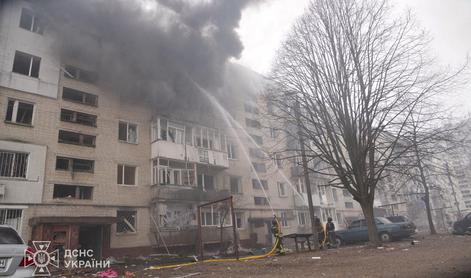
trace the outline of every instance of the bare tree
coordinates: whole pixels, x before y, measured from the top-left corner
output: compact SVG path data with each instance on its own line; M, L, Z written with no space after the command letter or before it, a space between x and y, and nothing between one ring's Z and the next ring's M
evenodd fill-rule
M376 1L360 0L312 0L304 15L298 20L278 55L272 75L274 86L267 95L267 99L274 107L272 117L290 126L298 126L306 144L306 155L311 160L318 160L325 164L324 170L311 169L326 175L331 175L331 169L335 174L331 180L331 186L346 188L360 205L367 221L370 242L375 245L380 244L373 213L373 204L376 186L385 171L405 150L396 149L412 111L418 103L450 85L456 75L438 72L433 69L433 61L426 57L428 41L427 35L416 27L410 13L400 17L392 14L392 9L385 0ZM293 133L293 137L300 135Z
M411 111L408 121L402 136L401 143L408 146L408 151L403 154L400 160L401 163L396 163L396 172L407 177L406 183L400 186L407 186L407 180L419 185L420 192L411 192L411 194L417 194L422 193L422 200L424 201L430 233L437 234L433 220L431 204L431 189L439 192L444 191L446 187L454 190L451 178L451 174L447 162L443 162L444 158L451 156L455 150L463 148L467 144L466 135L463 131L467 121L457 122L453 123L453 118L447 114L446 110L442 109L435 103L427 101L415 107L415 110ZM455 203L450 205L456 206L457 212L461 211L455 197Z

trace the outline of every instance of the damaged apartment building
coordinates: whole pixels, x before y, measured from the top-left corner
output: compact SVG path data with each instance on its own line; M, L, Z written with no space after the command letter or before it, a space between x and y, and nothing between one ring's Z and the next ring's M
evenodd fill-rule
M3 119L0 124L0 224L13 225L25 240L49 240L53 247L71 249L82 248L93 249L96 256L146 254L161 246L161 238L169 246L194 248L197 235L197 205L230 196L234 197L237 233L242 246L268 245L272 242L270 227L273 213L280 217L285 233L309 230L309 213L303 199L307 199L298 164L294 161L268 158L251 140L262 146L274 145L283 131L268 128L261 124L261 112L264 108L258 93L263 89L258 75L235 64L227 67L227 80L219 92L229 113L241 126L230 126L215 109L207 118L195 116L203 109L182 113L178 110L158 111L150 101L118 94L96 81L101 78L89 66L71 58L61 56L53 44L46 26L27 1L0 1L0 114ZM361 215L360 208L346 191L316 185L324 184L320 178L313 178L313 191L316 213L324 221L331 215L340 227L349 219ZM218 238L217 211L206 208L201 215L205 243L210 243Z

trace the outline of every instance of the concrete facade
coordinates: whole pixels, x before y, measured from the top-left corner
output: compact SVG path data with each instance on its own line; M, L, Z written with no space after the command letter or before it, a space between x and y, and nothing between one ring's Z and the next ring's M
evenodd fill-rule
M23 9L31 9L27 1L2 1L0 5L0 114L4 119L0 124L0 151L11 153L28 154L25 173L12 170L16 160L9 154L2 155L2 167L11 167L0 178L0 184L4 190L0 197L0 210L6 212L5 223L15 220L24 240L52 240L55 247L76 248L87 246L96 250L103 256L148 253L155 247L162 248L162 237L169 246L196 246L197 205L233 195L239 237L244 246L272 244L270 228L273 213L281 218L284 233L308 232L310 228L308 211L305 202L307 195L297 162L289 159L277 161L261 152L247 135L255 139L267 153L277 144L283 143L282 136L272 134L270 128L263 123L262 113L266 108L259 94L263 87L260 76L238 66L230 66L227 73L228 78L219 98L230 114L240 125L235 125L223 119L222 112L215 109L206 121L193 117L191 111L185 114L157 111L152 102L116 92L97 83L85 81L66 70L70 65L83 72L92 73L93 69L68 57L61 57L46 28L39 33L18 26ZM323 223L331 216L339 227L345 227L349 220L361 216L361 210L356 202L341 190L324 186L327 182L314 174L311 178L315 211ZM40 58L38 77L33 76L33 57L27 74L14 72L14 62L18 51ZM204 242L213 243L218 235L218 227L212 223L204 225ZM260 186L257 179L264 181Z

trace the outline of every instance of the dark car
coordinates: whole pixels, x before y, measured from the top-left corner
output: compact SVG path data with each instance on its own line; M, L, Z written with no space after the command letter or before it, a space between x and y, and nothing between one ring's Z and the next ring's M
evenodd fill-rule
M456 221L453 225L453 232L456 234L463 234L467 233L471 234L471 213L468 213L463 219Z
M407 223L411 224L415 231L416 227L416 225L407 217L405 216L397 215L395 216L386 216L387 219L394 223Z
M409 237L415 233L415 228L412 224L408 222L404 222L394 223L383 217L375 217L376 224L380 238L383 242L393 241L392 240L405 238ZM343 230L336 231L337 241L337 245L341 245L346 243L359 242L364 242L369 240L367 223L365 219L361 219L359 220L355 220L351 223L347 229Z

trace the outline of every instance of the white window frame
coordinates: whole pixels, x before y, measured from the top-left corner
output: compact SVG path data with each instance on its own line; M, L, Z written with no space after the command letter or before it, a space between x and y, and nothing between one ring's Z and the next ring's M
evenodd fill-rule
M33 78L39 78L39 72L38 73L38 77L33 76L31 75L32 71L33 62L34 58L38 58L39 60L39 70L40 72L41 66L41 57L36 56L31 54L20 51L16 50L18 51L15 51L15 57L17 53L20 53L29 56L29 66L28 73L26 76ZM13 63L12 72L16 74L19 74L24 75L24 74L16 72L13 71L15 58L14 58Z
M298 211L297 216L298 214L298 224L302 226L306 225L307 223L307 213L304 211Z
M227 144L227 156L229 160L237 160L236 149L234 144L229 142Z
M119 170L119 166L122 166L122 170L121 177L123 183L119 184L117 179L117 184L121 186L128 186L133 187L138 185L138 167L134 165L119 163L117 169L118 172ZM132 167L135 169L134 174L134 184L124 184L125 176L125 167Z
M128 121L123 120L119 120L118 129L118 140L121 142L125 142L131 144L138 144L139 142L139 125L136 123ZM126 140L123 140L119 138L119 131L121 124L126 124ZM130 141L130 135L129 131L130 125L134 125L136 128L136 138L135 142Z
M181 144L181 145L185 144L185 126L171 121L167 121L167 141L177 144ZM173 129L175 132L175 141L172 140L170 136L170 129Z
M298 193L302 194L306 193L306 188L303 181L302 182L301 178L298 178L297 186L296 190L297 188Z
M280 223L282 227L288 227L289 225L288 221L288 217L286 216L288 216L286 211L281 211L280 214Z
M32 102L9 98L8 100L7 98L7 107L6 111L8 111L8 104L10 101L14 101L14 104L12 114L11 121L6 120L6 116L5 115L5 120L10 123L13 123L23 125L29 125L33 126L35 115L36 105ZM29 124L21 123L17 122L17 118L19 105L21 103L28 104L33 106L33 109L31 123Z
M287 191L286 184L282 182L277 182L279 197L288 197Z
M241 182L242 178L239 176L229 176L229 185L231 194L242 194ZM237 179L237 192L232 192L231 178L232 179Z
M201 219L200 217L201 222L201 226L210 227L220 227L221 216L219 212L220 211L215 211L214 206L215 205L211 205L210 208L202 208L200 212L201 212ZM232 226L232 215L230 209L229 210L225 219L224 220L223 227L228 227ZM207 218L207 214L211 214L210 219L211 219L210 224ZM216 214L217 223L214 223L214 218Z
M20 22L18 26L22 29L27 30L34 33L41 35L43 34L43 29L39 28L34 28L37 27L37 16L32 10L24 8L22 8L20 16ZM28 29L23 27L21 27L21 17L23 16L23 12L25 12L25 11L30 13L32 17L32 20L31 25ZM44 27L43 25L42 27Z

